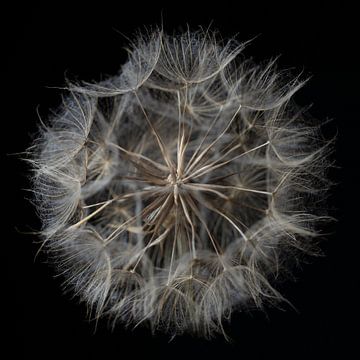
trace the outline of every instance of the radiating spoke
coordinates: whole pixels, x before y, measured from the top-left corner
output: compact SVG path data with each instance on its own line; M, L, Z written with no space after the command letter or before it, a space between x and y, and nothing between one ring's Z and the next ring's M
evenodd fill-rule
M188 170L201 148L208 135L214 126L220 115L223 108L223 106L221 106L217 114L210 125L210 126L207 130L200 143L197 147L189 161L185 169L185 173L187 173Z
M177 240L179 227L178 210L178 206L175 206L175 222L174 226L175 230L174 231L173 242L172 246L170 262L168 276L167 285L171 284L170 283L170 279L171 279L173 265L175 253L175 249L178 239Z
M194 179L204 175L221 167L226 165L239 158L259 149L269 144L269 141L266 142L258 146L244 152L228 160L218 164L218 160L210 164L208 164L197 170L193 173L184 178L183 181L186 181L190 179Z
M159 147L163 157L168 167L169 172L173 174L173 176L175 176L174 171L175 171L175 167L167 150L162 139L150 120L138 96L136 91L134 91L134 93L136 97L142 112L157 141L157 143Z
M147 162L148 162L154 166L158 169L162 171L168 172L169 168L147 157L142 154L134 152L127 150L119 145L114 143L109 143L109 145L113 146L120 150L131 157L135 157L137 159L141 159Z
M230 199L224 194L212 188L205 186L201 186L207 184L200 184L190 183L188 184L183 184L182 187L184 189L188 189L196 191L202 191L209 192L213 193L226 200Z
M131 270L130 271L130 272L134 273L136 269L146 252L150 247L160 244L166 237L170 231L172 229L169 227L162 233L154 239L155 235L155 232L153 235L146 246L142 249L138 255L138 257L135 264Z
M216 139L209 144L192 163L193 164L190 164L186 172L187 175L193 168L208 152L224 135L230 127L240 110L241 108L241 103L238 108L230 120L227 125Z
M72 225L67 230L71 230L78 227L92 218L103 210L108 206L114 202L116 201L120 202L129 198L137 196L157 192L159 191L154 191L154 189L150 189L148 190L144 190L125 194L125 195L115 197L106 201L95 204L88 205L83 207L84 208L88 208L93 207L98 205L102 205L100 207L76 223Z
M179 195L180 201L186 218L191 228L191 249L193 257L194 258L196 258L195 236L195 228L190 216L189 212L187 208L186 204L181 195Z
M209 204L209 202L205 201L201 201L201 205L202 204L210 210L216 213L228 221L240 234L244 239L246 241L248 241L248 239L244 232L236 225L234 221L230 219L230 217L225 214L225 213L221 211ZM200 202L199 199L198 201Z
M274 193L271 192L259 190L248 188L236 186L228 185L207 184L205 184L207 183L191 183L190 185L186 184L185 186L198 189L199 190L208 191L214 189L221 189L228 190L226 189L232 190L230 189L241 191L254 193L266 195L270 196ZM224 197L228 198L224 194L220 193Z
M127 229L127 226L132 223L138 218L141 217L145 217L149 212L153 211L160 205L163 200L163 197L160 197L160 198L154 201L147 206L138 213L116 227L116 228L105 240L106 243L109 243Z
M216 241L213 237L205 221L199 211L196 205L189 195L185 195L184 197L192 210L204 227L208 235L212 245L218 257L221 264L223 265L224 269L226 268L221 257L219 252L220 248Z

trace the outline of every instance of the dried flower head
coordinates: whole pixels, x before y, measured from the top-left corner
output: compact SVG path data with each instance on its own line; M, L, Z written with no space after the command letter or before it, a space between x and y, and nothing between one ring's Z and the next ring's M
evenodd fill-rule
M173 334L191 332L207 336L222 329L222 320L229 317L234 309L254 304L260 307L264 300L275 301L281 297L270 283L286 260L293 260L293 249L311 249L311 238L315 237L314 223L320 217L309 213L310 199L313 205L323 180L324 160L324 146L319 145L318 128L311 126L291 100L292 96L303 84L298 78L292 79L275 69L274 61L258 66L238 56L245 46L233 41L217 41L217 34L201 31L169 36L157 31L139 37L119 75L97 84L71 85L62 106L42 129L33 149L33 183L37 206L43 225L42 233L46 247L54 257L67 285L87 303L97 316L104 315L128 325L148 323L153 330L161 329Z

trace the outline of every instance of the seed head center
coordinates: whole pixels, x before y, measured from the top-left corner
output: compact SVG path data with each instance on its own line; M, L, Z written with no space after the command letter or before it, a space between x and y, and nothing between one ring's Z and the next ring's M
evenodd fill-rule
M169 174L169 177L168 175L167 180L171 185L173 189L173 193L175 205L179 205L178 204L179 188L182 186L183 182L182 177L177 174Z
M176 174L175 175L169 174L167 178L167 181L173 186L180 187L183 183L183 181L181 177Z

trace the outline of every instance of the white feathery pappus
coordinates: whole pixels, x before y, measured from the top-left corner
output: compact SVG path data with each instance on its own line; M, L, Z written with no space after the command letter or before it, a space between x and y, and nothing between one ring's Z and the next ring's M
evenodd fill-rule
M259 66L241 56L245 45L233 40L218 40L218 33L202 30L171 35L156 30L138 36L129 52L129 59L122 67L118 75L96 84L71 84L60 108L41 130L31 149L32 181L36 207L43 224L42 233L43 243L65 279L65 285L87 303L95 317L105 316L129 326L148 323L153 331L161 330L173 335L189 332L206 337L223 330L222 323L234 310L267 302L276 303L284 299L272 285L285 264L303 252L316 253L315 239L319 233L315 225L328 217L317 213L315 208L328 184L324 175L328 162L329 143L320 137L319 124L314 125L294 103L292 97L304 82L276 69L275 60Z

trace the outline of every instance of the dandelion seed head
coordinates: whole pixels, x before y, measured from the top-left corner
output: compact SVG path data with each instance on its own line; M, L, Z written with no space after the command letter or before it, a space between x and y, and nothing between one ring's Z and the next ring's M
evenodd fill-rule
M222 320L228 319L234 310L281 300L281 295L273 288L273 280L282 268L284 254L296 255L288 250L310 249L319 217L308 199L320 198L321 190L325 188L326 142L321 142L317 126L311 125L291 98L304 83L297 77L290 79L277 69L274 61L260 66L239 56L246 45L231 41L218 41L216 33L200 30L171 36L158 30L140 36L129 51L129 58L118 75L96 84L71 84L60 108L41 130L32 152L33 184L37 209L43 224L42 233L44 241L65 280L65 285L86 302L95 317L108 316L115 324L120 322L129 326L148 324L153 331L161 330L174 334L189 332L207 336L223 330Z

